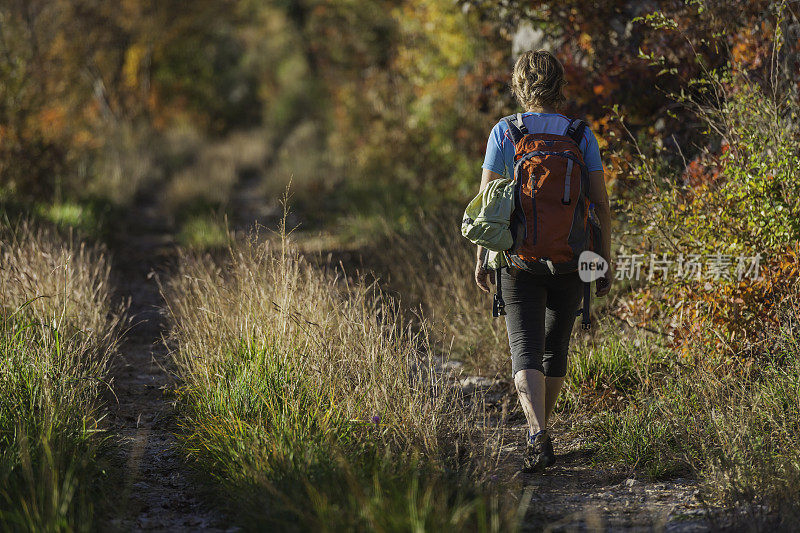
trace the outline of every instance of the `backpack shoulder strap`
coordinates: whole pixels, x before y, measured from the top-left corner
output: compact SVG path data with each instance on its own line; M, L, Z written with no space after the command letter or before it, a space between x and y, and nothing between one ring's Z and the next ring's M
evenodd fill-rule
M515 145L526 135L528 134L528 130L522 119L522 113L516 113L518 114L508 116L503 118L503 121L506 122L511 138Z
M570 137L576 144L580 151L580 145L584 138L584 134L586 126L585 122L579 118L575 118L570 121L564 135ZM586 183L586 194L588 198L589 183L587 178ZM587 312L588 314L588 307Z
M584 136L584 132L586 125L584 121L578 118L571 120L566 130L565 135L569 137L579 146L582 141Z

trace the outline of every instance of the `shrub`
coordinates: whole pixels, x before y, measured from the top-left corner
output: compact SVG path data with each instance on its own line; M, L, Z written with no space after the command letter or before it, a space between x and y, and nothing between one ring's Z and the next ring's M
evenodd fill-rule
M797 242L800 238L800 196L796 184L800 159L796 116L800 107L791 90L781 90L795 81L775 67L767 82L733 64L692 83L696 93L682 102L692 107L711 133L708 152L687 164L683 176L670 170L663 151L651 158L643 146L636 170L642 185L627 199L631 221L642 221L643 246L634 251L727 257L732 263L728 275L695 278L655 277L620 302L633 315L664 325L675 353L664 361L665 374L644 361L641 384L633 387L623 403L607 407L591 424L603 457L632 463L654 478L687 471L702 477L707 495L732 505L762 504L765 512L776 512L788 525L798 515L796 497L800 470L800 448L791 436L796 431L798 378L796 323L800 284ZM750 257L761 254L759 277L738 277L734 270L739 254ZM712 100L699 104L698 95L711 95Z
M707 78L696 81L709 93L727 96L707 104L687 100L722 144L716 154L699 158L689 164L682 185L675 175L648 157L641 156L637 172L643 179L644 195L633 198L629 205L632 220L646 221L645 238L649 249L644 252L681 254L687 258L694 254L708 258L719 257L731 266L720 276L704 272L699 279L664 277L651 280L642 304L658 303L662 316L673 316L677 345L693 351L697 342L713 351L723 351L733 356L752 355L761 352L767 335L777 327L791 306L791 298L799 289L797 246L800 235L800 189L792 185L800 178L799 130L794 118L800 110L800 104L788 91L783 98L780 88L792 81L779 72L774 73L774 93L730 64L726 69L708 74ZM736 270L739 257L760 257L760 276L739 276Z

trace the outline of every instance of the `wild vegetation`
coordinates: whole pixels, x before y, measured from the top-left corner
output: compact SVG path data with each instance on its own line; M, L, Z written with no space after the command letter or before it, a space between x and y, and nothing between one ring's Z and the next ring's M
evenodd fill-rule
M0 208L3 216L0 279L0 529L88 529L106 461L100 393L110 387L108 362L117 344L123 307L116 302L104 245L124 251L138 236L146 210L179 249L161 278L169 348L176 376L181 452L220 505L245 527L272 525L302 529L503 529L515 527L521 518L500 466L513 413L505 326L489 318L488 302L472 283L474 250L456 233L462 207L475 192L488 131L501 116L517 110L507 87L514 48L545 47L561 57L568 77L566 114L585 117L600 141L614 214L615 254L642 260L640 280L621 275L609 299L594 304L595 332L575 334L566 391L556 411L560 431L579 440L600 465L624 465L633 477L656 480L684 477L696 479L709 506L755 510L786 528L797 517L800 486L798 322L800 291L800 127L800 26L796 1L732 2L710 0L493 2L481 0L196 1L189 12L181 1L13 0L0 4ZM505 390L504 405L461 390L448 359ZM722 272L677 276L679 261L715 259ZM292 210L286 217L278 201L290 182ZM759 256L758 271L740 269L739 258Z
M118 340L123 309L113 307L110 299L109 268L102 249L64 240L58 234L21 225L12 229L4 228L0 237L0 287L3 297L0 313L0 513L0 521L7 530L54 531L89 530L95 503L95 479L102 476L97 459L105 438L100 423L103 416L99 397L108 385L108 365Z
M174 353L183 383L179 401L185 414L185 448L194 460L210 469L221 494L251 528L269 525L301 530L498 529L502 523L497 504L480 485L492 472L493 435L479 401L464 397L447 373L438 369L429 338L405 322L398 304L372 283L313 267L299 256L294 245L286 240L276 248L253 240L234 246L221 265L197 256L184 256L180 270L164 290L173 326Z

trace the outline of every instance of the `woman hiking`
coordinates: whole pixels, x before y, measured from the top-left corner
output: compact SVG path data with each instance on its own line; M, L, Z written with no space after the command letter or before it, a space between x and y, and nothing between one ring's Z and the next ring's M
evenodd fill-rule
M596 296L608 294L613 276L610 265L610 211L598 143L592 132L579 121L572 120L557 112L565 101L562 90L565 83L563 66L549 51L539 50L525 52L516 60L512 76L512 91L525 112L500 121L491 131L482 168L481 191L490 181L504 177L513 178L524 165L527 169L522 191L530 195L526 204L518 203L517 211L525 212L527 260L509 260L509 266L499 270L511 354L513 378L528 427L523 473L540 472L556 461L547 424L566 376L568 347L583 289L573 251L578 250L571 233L561 264L554 258L561 252L547 253L548 258L539 253L549 240L560 238L555 225L564 212L579 225L588 211L580 201L593 203L601 228L601 242L593 247L609 264L604 280L598 280ZM554 146L569 147L572 153L557 152L562 157L555 168L563 169L566 161L566 179L562 170L557 195L563 194L563 209L554 200L552 209L547 207L548 171L542 164L544 155L553 155ZM485 266L483 248L479 247L474 279L481 290L489 292L488 280L495 281ZM535 154L520 152L526 143L538 150ZM573 163L580 168L570 184ZM587 184L588 198L581 196ZM517 251L517 258L526 256L522 251ZM573 232L568 221L566 231ZM539 269L545 263L549 269ZM526 139L517 144L522 135Z

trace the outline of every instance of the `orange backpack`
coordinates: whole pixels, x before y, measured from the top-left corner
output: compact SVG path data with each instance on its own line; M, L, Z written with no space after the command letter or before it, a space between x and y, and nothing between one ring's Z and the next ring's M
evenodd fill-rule
M505 254L509 265L535 273L566 273L578 270L578 257L583 251L592 247L592 232L589 221L589 176L579 145L584 135L585 123L579 119L571 120L564 134L529 133L522 120L522 114L504 117L516 149L513 176L515 184L515 209L510 223L514 244Z

